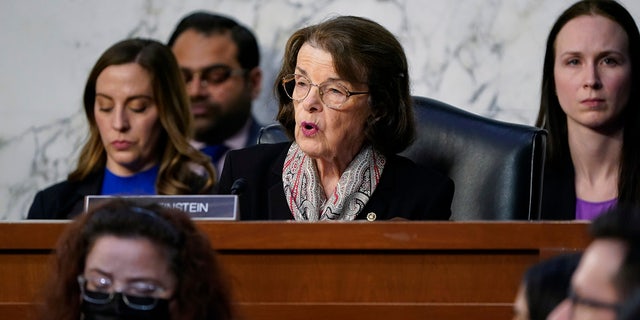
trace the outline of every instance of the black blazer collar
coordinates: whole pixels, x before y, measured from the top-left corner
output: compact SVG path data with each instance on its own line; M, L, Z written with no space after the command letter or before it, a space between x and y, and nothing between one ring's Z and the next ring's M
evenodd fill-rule
M287 154L291 144L287 144L287 148L284 148L272 165L270 169L269 177L268 198L268 213L269 219L276 220L289 220L294 218L287 203L285 194L284 192L282 176L283 169Z

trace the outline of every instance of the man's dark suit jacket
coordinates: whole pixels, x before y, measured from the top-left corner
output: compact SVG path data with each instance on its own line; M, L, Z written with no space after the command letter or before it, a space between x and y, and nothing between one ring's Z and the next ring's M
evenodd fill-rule
M366 219L369 213L375 213L376 220L388 220L394 218L403 218L411 220L448 220L451 214L450 208L454 191L454 185L452 180L436 171L419 166L408 159L398 156L387 157L387 162L374 193L356 219ZM241 220L286 220L294 219L285 199L282 177L282 171L290 142L258 145L239 150L230 151L227 156L219 184L218 194L230 194L233 183L240 178L246 179L246 184L239 192L240 216Z

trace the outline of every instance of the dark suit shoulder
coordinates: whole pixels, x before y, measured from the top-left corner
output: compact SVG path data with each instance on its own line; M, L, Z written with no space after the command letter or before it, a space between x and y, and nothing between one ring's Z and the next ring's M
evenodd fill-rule
M240 194L239 203L242 220L269 220L274 218L269 215L269 209L277 207L276 213L289 212L284 199L284 193L282 185L282 168L291 142L274 144L262 144L228 152L220 179L218 193L223 194L230 194L234 182L240 179L245 179L245 187L240 191L236 192ZM277 194L278 196L270 197L269 194Z
M454 192L454 183L450 178L432 168L419 165L409 159L395 155L387 157L387 161L378 185L370 201L370 205L367 209L377 210L384 213L382 219L391 219L397 217L413 220L449 220L451 213L451 204Z
M102 181L100 175L95 174L84 180L77 182L63 181L50 186L38 192L34 198L28 213L27 219L66 219L71 218L82 212L82 204L84 200L84 195L93 194L99 194L100 188Z
M292 142L284 142L273 144L262 144L251 146L241 149L229 151L225 160L225 165L221 174L219 184L218 193L223 194L229 194L231 186L236 179L241 178L248 179L253 182L258 176L263 177L277 165L279 158L286 156L287 151Z
M266 144L262 144L250 146L241 149L233 150L229 151L230 156L235 159L244 157L251 156L257 157L261 159L267 159L272 158L280 154L284 151L288 150L292 142L281 142L283 143Z
M61 214L62 212L58 211L62 204L63 199L68 199L74 192L73 184L68 181L62 181L46 188L38 192L37 193L30 207L28 214L27 219L64 219Z
M224 176L230 174L236 178L250 176L254 174L263 174L265 170L269 170L276 163L278 158L285 157L292 142L285 142L274 144L264 144L256 145L237 150L233 150L229 152L226 160L221 179L221 186L223 183Z
M433 168L417 164L410 159L400 156L395 155L388 158L388 164L385 168L383 173L393 177L408 186L415 186L421 188L420 185L438 187L444 187L448 188L448 185L453 185L453 182L450 178Z
M399 173L408 173L415 178L429 177L433 179L440 180L451 180L451 179L434 168L417 164L413 161L405 157L397 155L394 155L387 158L388 162L393 170Z

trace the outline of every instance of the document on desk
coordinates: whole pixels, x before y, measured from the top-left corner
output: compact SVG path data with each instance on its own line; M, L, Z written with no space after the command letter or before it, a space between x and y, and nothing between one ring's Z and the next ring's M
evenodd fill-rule
M85 197L84 202L84 208L85 212L93 208L103 201L116 198L129 200L142 206L154 203L166 207L179 209L189 214L193 219L204 220L239 220L238 207L238 195L90 195Z

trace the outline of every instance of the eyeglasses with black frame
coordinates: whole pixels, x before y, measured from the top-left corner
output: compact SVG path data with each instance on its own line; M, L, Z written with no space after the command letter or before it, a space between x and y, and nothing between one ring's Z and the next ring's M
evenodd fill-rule
M571 287L568 292L568 298L572 305L572 308L574 308L578 305L583 305L591 308L600 309L606 309L614 311L616 314L620 312L622 305L620 304L604 302L589 298L583 297L577 294Z
M133 309L145 311L154 309L158 302L158 295L167 290L152 283L141 281L137 281L127 284L121 293L124 303ZM92 276L86 277L80 274L77 278L81 291L82 297L85 301L95 304L107 304L111 302L117 294L113 289L113 282L109 277L103 276Z
M326 107L337 110L340 110L341 106L347 101L350 96L368 94L370 91L350 91L343 85L340 82L332 80L326 81L320 84L315 84L306 76L298 74L288 74L282 78L282 85L287 96L293 100L299 102L305 99L308 95L312 87L317 87L320 95L320 99Z
M200 81L200 85L206 86L210 84L213 85L219 84L224 82L232 76L241 76L245 75L247 70L243 69L234 69L228 65L220 64L214 64L195 71L185 68L180 69L186 84L189 84L198 74Z

